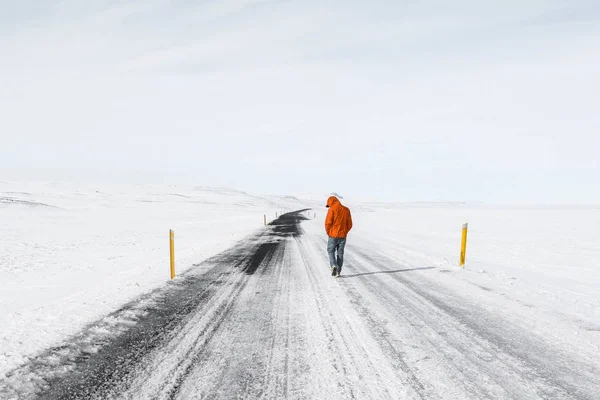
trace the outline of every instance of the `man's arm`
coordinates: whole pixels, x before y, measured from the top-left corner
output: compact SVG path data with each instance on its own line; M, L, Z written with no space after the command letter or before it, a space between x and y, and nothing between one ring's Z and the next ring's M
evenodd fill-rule
M330 233L330 230L333 225L333 213L331 208L329 208L325 221L325 230L328 236L330 236L329 231Z
M351 214L350 210L348 210L348 232L352 229L353 225Z

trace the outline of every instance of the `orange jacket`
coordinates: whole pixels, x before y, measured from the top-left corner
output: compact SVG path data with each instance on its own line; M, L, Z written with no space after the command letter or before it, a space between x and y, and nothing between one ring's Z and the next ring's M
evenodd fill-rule
M335 238L346 238L349 232L352 228L352 220L350 210L346 207L342 205L336 197L332 196L327 199L327 205L329 208L325 221L325 229L328 236Z

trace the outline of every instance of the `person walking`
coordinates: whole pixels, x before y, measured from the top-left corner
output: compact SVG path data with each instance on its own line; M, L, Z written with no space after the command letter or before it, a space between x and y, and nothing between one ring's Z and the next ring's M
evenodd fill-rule
M349 209L341 204L337 197L333 196L328 198L326 207L329 208L325 221L325 229L328 236L328 244L327 248L332 276L339 277L342 269L347 235L352 228L352 222L351 213Z

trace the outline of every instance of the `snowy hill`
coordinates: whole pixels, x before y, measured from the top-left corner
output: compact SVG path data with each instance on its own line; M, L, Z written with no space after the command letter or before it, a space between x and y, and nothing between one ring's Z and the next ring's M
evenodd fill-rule
M394 398L453 398L546 398L590 398L600 385L596 371L600 362L599 336L600 280L596 266L600 253L600 207L550 206L503 207L472 203L355 203L345 198L353 213L354 227L349 235L343 276L336 283L330 275L323 224L325 196L261 196L224 188L169 186L110 186L0 183L0 276L0 395L22 393L28 396L39 391L98 390L96 399L115 391L125 398L134 398L144 391L146 398L189 398L205 393L232 399L249 390L270 392L273 398L286 398L285 386L271 383L285 381L304 398L318 398L335 388L329 397ZM169 279L168 229L175 229L178 279L174 285L164 285ZM158 351L132 352L117 339L121 334L143 347L160 336ZM458 268L461 226L470 223L466 268ZM85 379L98 364L109 376L97 386ZM283 211L308 209L312 211L285 215L265 229L263 215L272 220ZM188 368L193 353L208 357ZM67 380L48 386L46 380L60 376ZM176 326L162 316L180 315ZM250 388L235 385L250 376ZM336 374L340 365L355 375ZM183 385L171 388L174 379Z

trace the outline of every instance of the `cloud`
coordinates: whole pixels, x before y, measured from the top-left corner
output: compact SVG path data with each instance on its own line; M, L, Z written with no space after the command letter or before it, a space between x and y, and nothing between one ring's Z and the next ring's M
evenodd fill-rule
M582 23L598 21L600 18L600 6L597 1L591 0L578 0L580 1L569 2L556 4L548 9L541 11L537 14L524 19L523 24L528 25L548 26L560 24L567 24Z
M594 101L600 88L600 57L596 51L600 30L593 24L583 23L574 16L597 11L592 2L522 1L509 0L492 4L467 0L450 3L438 1L412 3L377 1L320 2L315 0L261 1L104 1L90 3L79 0L45 2L43 7L32 9L33 2L25 0L0 17L4 35L0 36L4 62L0 63L0 130L3 134L0 168L78 170L82 179L109 166L123 176L180 179L208 185L228 185L247 190L289 193L327 190L333 180L338 188L349 196L386 196L394 200L411 193L412 200L453 200L464 198L492 201L544 201L550 192L563 200L600 199L600 191L589 184L599 173L594 149L600 147L597 133L600 123ZM554 14L562 11L572 16L557 24ZM511 188L494 193L493 187ZM468 194L459 189L468 183Z

